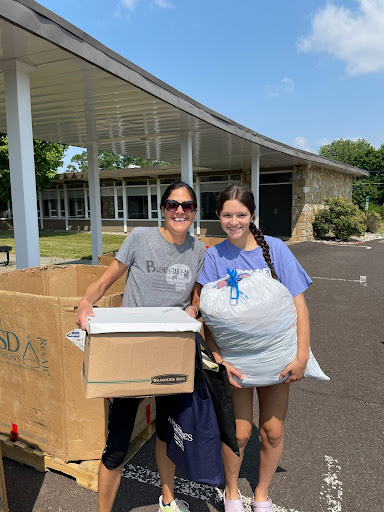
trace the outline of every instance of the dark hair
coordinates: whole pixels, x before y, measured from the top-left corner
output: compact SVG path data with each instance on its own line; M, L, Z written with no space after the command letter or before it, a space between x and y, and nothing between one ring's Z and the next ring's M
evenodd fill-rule
M190 195L192 200L197 204L197 200L196 195L194 191L191 186L186 183L182 181L174 181L174 182L170 184L164 192L161 198L161 203L159 204L163 207L165 202L169 197L174 190L180 188L186 188Z
M231 185L221 192L217 199L216 212L219 216L223 208L225 202L229 200L237 200L247 207L252 216L255 212L256 207L255 204L253 192L248 188L235 185ZM267 263L273 278L278 280L278 277L275 271L271 260L268 243L267 243L261 230L257 228L255 224L251 220L249 228L257 243L262 249L264 258Z

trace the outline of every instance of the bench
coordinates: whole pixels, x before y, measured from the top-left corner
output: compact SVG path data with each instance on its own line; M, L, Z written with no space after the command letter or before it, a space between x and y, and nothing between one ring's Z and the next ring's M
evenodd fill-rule
M10 246L0 246L0 252L5 252L6 254L7 260L5 262L1 262L0 264L6 266L9 264L9 253L12 249L12 247Z

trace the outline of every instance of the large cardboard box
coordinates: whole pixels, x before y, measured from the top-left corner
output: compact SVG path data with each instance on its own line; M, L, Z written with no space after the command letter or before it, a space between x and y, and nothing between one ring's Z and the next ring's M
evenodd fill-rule
M8 505L6 491L5 481L3 467L1 449L0 447L0 512L8 512Z
M200 331L202 325L179 307L122 308L117 309L101 308L95 311L95 316L87 320L88 335L85 346L83 373L83 388L87 398L106 397L160 395L189 392L193 392L194 382L195 350L195 333Z
M0 274L0 432L18 439L64 460L82 460L100 458L105 442L107 400L87 400L82 391L81 380L83 353L66 338L65 334L76 326L76 311L80 298L89 284L97 279L104 271L106 267L82 265L31 268ZM116 307L121 305L125 278L120 278L108 291L105 297L97 305L105 307Z
M206 248L208 248L218 244L224 241L225 239L225 237L221 238L215 237L200 237L199 240L203 242L205 244Z
M98 264L102 266L109 266L111 262L115 259L114 256L115 255L111 252L109 253L105 253L101 255L98 255Z

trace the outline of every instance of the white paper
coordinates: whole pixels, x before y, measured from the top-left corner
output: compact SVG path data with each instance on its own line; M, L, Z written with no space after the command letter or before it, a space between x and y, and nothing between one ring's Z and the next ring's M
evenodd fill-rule
M136 308L93 308L94 317L87 317L87 332L90 334L100 334L112 332L199 332L201 329L201 323L194 319L179 307L138 307Z
M66 334L66 338L70 341L81 350L84 351L85 347L86 331L85 331L81 329L75 329Z

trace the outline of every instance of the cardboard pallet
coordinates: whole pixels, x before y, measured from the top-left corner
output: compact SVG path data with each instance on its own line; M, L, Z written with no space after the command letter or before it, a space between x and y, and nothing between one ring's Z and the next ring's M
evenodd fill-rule
M75 478L78 485L94 491L98 491L98 471L100 460L91 460L76 462L66 462L61 459L52 456L19 441L13 441L7 436L0 434L0 444L3 456L25 465L32 467L41 472L46 472L51 469ZM130 443L128 452L123 464L126 464L142 447L151 438L155 432L155 422L152 422Z

